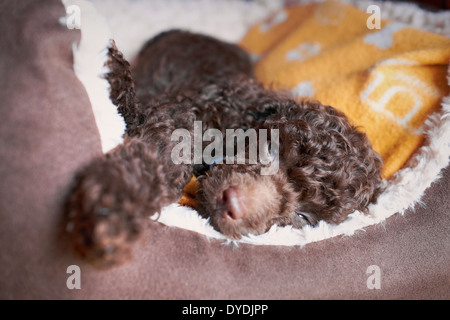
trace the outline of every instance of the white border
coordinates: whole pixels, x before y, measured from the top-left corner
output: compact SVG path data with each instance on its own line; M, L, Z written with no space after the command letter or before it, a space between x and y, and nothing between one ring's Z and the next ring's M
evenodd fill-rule
M110 100L109 85L108 81L102 77L110 70L104 65L108 58L108 47L113 36L104 18L97 11L95 7L91 2L84 0L62 0L66 9L74 5L79 7L81 15L81 39L79 44L73 43L74 69L76 75L85 88L91 103L92 108L101 139L102 151L106 153L123 142L123 136L125 129L125 123L123 117L118 113L117 108ZM65 26L65 20L64 18L59 21Z

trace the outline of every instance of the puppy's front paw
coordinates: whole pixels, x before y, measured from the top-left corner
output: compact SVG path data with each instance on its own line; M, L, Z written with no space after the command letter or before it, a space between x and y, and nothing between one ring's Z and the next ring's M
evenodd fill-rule
M142 224L142 218L138 215L140 211L124 191L116 190L118 185L104 179L100 179L95 175L90 174L79 178L74 191L69 201L69 221L67 225L75 250L84 258L95 265L101 267L106 267L122 263L131 258L131 245L139 236Z
M167 164L167 159L158 152L159 146L148 144L139 139L126 139L123 144L114 149L103 157L99 157L83 168L77 176L75 185L68 203L69 221L68 228L72 237L75 249L85 258L98 265L109 265L124 262L131 256L131 248L133 244L139 237L148 217L157 212L164 206L176 201L181 197L182 187L186 184L190 167L184 166L171 166Z

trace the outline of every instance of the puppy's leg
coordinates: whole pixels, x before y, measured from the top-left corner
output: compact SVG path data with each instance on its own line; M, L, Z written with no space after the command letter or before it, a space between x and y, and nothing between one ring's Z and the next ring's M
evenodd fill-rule
M160 211L162 207L179 200L183 188L189 179L190 173L186 166L169 165L166 158L162 157L156 145L149 145L139 139L131 138L105 156L97 159L91 163L78 174L74 190L69 201L69 221L68 226L75 249L86 259L100 266L106 266L123 262L130 257L132 243L138 238L150 215Z
M117 48L113 40L108 51L108 60L106 64L110 71L105 76L110 85L110 100L116 105L119 112L125 120L126 126L126 131L129 136L134 136L138 125L142 116L139 109L139 104L136 98L135 89L135 84L131 74L129 62L124 58L122 53Z
M127 134L123 143L105 155L96 159L78 173L74 188L68 203L69 221L67 225L76 250L88 260L99 266L107 266L125 261L130 256L132 243L138 238L150 215L160 211L162 207L179 200L184 186L188 183L192 169L189 165L175 165L170 159L170 152L173 143L170 139L170 134L175 129L174 114L162 111L158 108L153 108L153 113L142 115L135 97L134 84L129 71L129 64L113 44L110 50L110 58L108 64L110 71L106 77L111 85L111 98L126 121L127 127ZM177 109L179 103L175 102L160 107ZM185 115L190 112L185 112L182 119L190 119Z

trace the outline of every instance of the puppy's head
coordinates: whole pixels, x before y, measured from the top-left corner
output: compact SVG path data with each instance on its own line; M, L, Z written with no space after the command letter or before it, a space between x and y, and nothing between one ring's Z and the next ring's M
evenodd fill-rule
M228 165L224 164L215 166L204 175L198 178L197 209L202 216L210 218L210 222L213 227L231 239L238 239L247 234L262 234L275 224L282 226L289 225L300 227L308 223L302 215L297 215L297 199L298 195L282 171L272 175L260 175L260 165Z
M260 129L266 129L268 133L275 129L279 137L279 168L271 175L261 175L262 164L252 165L216 165L199 178L198 210L204 217L210 217L212 225L222 233L231 238L239 238L243 235L264 233L274 224L302 227L306 224L314 225L321 220L334 224L342 223L349 214L357 210L366 212L369 204L375 202L382 190L381 183L381 174L382 162L380 157L373 149L366 135L353 126L343 114L332 107L313 102L297 103L293 101L286 101L276 106L277 112L270 115L261 123Z

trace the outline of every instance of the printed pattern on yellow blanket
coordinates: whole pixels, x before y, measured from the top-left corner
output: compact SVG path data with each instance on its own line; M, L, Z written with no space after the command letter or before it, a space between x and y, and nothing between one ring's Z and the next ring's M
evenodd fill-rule
M427 117L440 107L441 99L450 93L446 77L450 54L450 39L412 28L397 22L381 21L381 30L369 30L366 24L369 14L351 6L335 1L328 1L323 3L287 8L250 29L240 44L259 59L255 66L256 76L264 83L277 88L290 90L298 96L309 96L344 111L352 122L367 133L376 151L380 153L385 163L383 175L386 179L401 168L423 141L422 127Z

